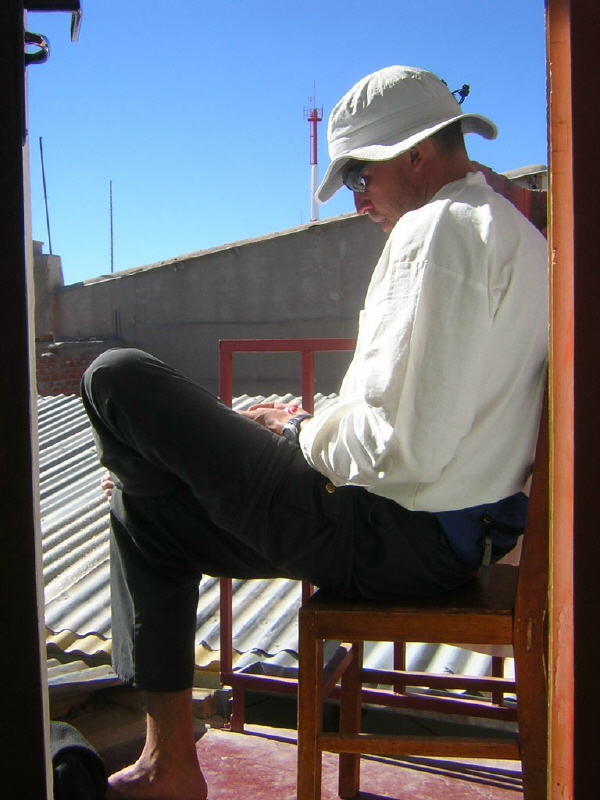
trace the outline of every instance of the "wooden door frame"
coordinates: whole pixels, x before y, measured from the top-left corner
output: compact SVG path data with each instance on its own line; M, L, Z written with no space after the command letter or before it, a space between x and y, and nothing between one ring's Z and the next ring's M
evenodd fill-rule
M23 130L26 114L23 30L23 3L18 0L4 0L0 5L0 204L2 216L0 227L0 275L3 331L0 340L0 360L2 380L0 399L0 523L2 534L0 629L2 639L3 661L2 711L5 724L0 751L0 774L6 790L18 787L19 796L30 799L51 797L45 651L41 628L43 612L37 490L37 462L35 424L32 343L32 274L30 246L27 152Z
M550 622L551 760L549 780L550 797L563 799L595 797L597 784L595 744L600 691L596 667L600 650L597 565L600 561L600 539L595 511L598 452L596 428L600 413L600 393L596 390L595 370L600 341L600 271L597 265L597 197L600 185L597 143L600 129L595 74L600 33L600 9L597 0L546 0L548 43L550 163L550 245L552 268L551 326L552 506L552 589ZM4 718L12 723L0 753L0 768L6 786L20 785L22 796L38 800L49 793L46 691L40 628L38 553L39 534L36 522L34 420L31 411L32 376L27 242L29 238L24 190L29 178L24 172L21 122L24 112L23 59L23 3L18 0L0 2L0 95L10 101L1 103L0 196L3 219L0 228L0 267L4 329L1 344L2 385L0 417L1 515L3 554L0 579L3 595L0 617L4 653L9 653L2 694Z

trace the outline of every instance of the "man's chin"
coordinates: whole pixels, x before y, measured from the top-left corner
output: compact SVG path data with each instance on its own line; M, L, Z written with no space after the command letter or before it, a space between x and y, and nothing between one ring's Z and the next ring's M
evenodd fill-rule
M396 220L391 221L386 218L376 216L369 214L371 221L381 226L382 230L386 233L390 233L396 224Z

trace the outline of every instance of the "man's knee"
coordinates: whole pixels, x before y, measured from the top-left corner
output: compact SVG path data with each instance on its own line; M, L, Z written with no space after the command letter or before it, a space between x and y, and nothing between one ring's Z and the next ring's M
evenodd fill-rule
M102 391L111 386L118 386L130 381L138 371L143 362L153 358L143 351L133 348L114 348L106 351L99 355L88 367L85 371L82 380L82 395L92 398L97 391Z

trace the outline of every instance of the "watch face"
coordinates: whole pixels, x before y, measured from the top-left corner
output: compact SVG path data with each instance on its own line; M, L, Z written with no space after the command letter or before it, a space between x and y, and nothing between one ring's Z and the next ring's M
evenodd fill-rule
M293 424L289 424L293 422L290 420L283 426L282 433L283 437L292 443L297 444L298 442L298 437L297 426Z
M306 414L293 417L286 422L282 429L282 435L287 439L295 444L299 445L299 437L301 428L301 424L303 420L311 417L313 415Z

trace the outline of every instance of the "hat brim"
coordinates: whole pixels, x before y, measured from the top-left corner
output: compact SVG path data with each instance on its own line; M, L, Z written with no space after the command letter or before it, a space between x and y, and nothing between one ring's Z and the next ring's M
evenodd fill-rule
M357 148L348 151L335 158L330 164L320 185L314 194L317 200L321 205L328 200L343 186L342 177L343 169L347 162L353 159L368 161L386 161L404 153L416 144L456 121L461 120L463 134L476 133L487 139L494 139L497 135L497 129L494 123L485 117L475 114L461 114L443 121L418 132L394 144L375 144Z

